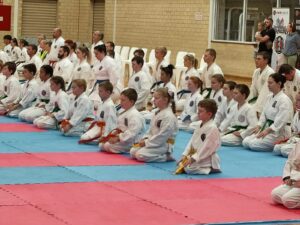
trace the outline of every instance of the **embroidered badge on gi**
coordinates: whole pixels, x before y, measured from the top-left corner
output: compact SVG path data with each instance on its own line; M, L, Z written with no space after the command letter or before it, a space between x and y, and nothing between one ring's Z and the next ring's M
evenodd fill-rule
M100 116L103 120L104 117L104 111L101 111Z
M46 91L44 90L43 89L41 93L44 97L46 95Z
M191 101L189 105L191 108L194 104L194 101Z
M227 113L228 115L230 112L230 108L228 108Z
M189 78L189 76L186 76L185 78L186 82Z
M202 134L201 136L201 140L204 141L206 138L206 134Z
M80 66L77 70L77 71L81 71L81 67Z
M6 50L6 53L9 53L9 50Z
M244 122L245 120L245 116L244 115L240 115L238 118L239 123L240 122Z
M128 126L128 119L126 118L125 117L124 122L125 126Z
M103 67L101 66L100 65L99 70L102 70Z
M275 101L272 105L273 108L275 108L277 103L277 101Z
M218 98L219 103L220 102L222 101L222 97L220 95Z
M77 107L78 103L76 102L74 103L75 109Z
M137 82L141 79L138 77L139 76L135 77L135 82Z
M158 128L162 127L161 126L162 120L158 120L156 125L157 125Z
M297 92L297 88L298 87L294 86L294 92Z
M54 47L56 50L57 46L57 45L55 45Z

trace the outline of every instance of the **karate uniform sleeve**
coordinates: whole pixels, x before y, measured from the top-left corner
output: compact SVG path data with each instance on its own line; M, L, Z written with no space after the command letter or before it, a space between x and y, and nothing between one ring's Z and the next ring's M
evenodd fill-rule
M119 136L120 142L133 142L137 136L143 128L144 127L144 123L140 118L140 117L133 116L129 119L128 129L127 129L122 133Z
M283 179L289 177L290 177L291 171L292 170L291 165L289 160L287 160L284 167L283 172L282 180Z
M215 116L214 121L217 126L221 126L220 125L225 117L226 112L225 114L224 110L226 110L226 101L223 101L219 107L218 108L217 112Z
M81 99L78 103L78 104L73 113L72 117L71 117L69 122L73 127L76 126L84 120L88 116L92 114L92 105L90 101L85 101L88 99Z
M31 85L30 85L27 90L25 94L19 103L23 108L26 108L32 105L34 101L37 97L37 86Z
M220 146L220 134L217 128L216 127L212 129L211 129L206 138L201 146L197 146L197 149L196 153L192 155L192 157L196 162L200 162L202 160L207 158L216 152L217 150ZM198 138L200 138L199 136Z
M187 156L189 153L191 147L192 139L195 138L194 135L194 133L191 139L190 139L186 147L185 148L184 152L182 154L183 156Z
M59 101L59 106L60 110L57 112L53 113L55 118L56 118L57 121L60 121L66 118L68 114L69 102L69 98L67 96L63 96Z
M274 132L277 132L285 126L289 121L288 122L289 117L288 116L293 109L292 106L289 101L283 101L279 106L279 110L277 114L276 115L274 122L270 127Z
M197 109L195 113L191 114L191 120L192 122L197 121L199 120L198 113L198 105L200 101L204 99L202 95L199 95L196 99L195 107L197 107Z
M116 110L114 105L111 105L107 110L105 113L104 120L106 125L105 126L104 136L108 135L108 133L117 127L117 119Z
M5 104L14 102L14 101L19 99L21 92L21 87L18 81L16 79L15 81L11 81L9 85L10 85L9 88L10 91L7 97L1 100L2 103Z
M64 67L63 74L62 73L63 78L66 83L69 82L67 83L71 82L71 79L72 75L71 77L73 70L73 63L70 63L68 64Z
M251 130L255 127L257 126L258 121L257 116L255 111L252 106L247 112L247 118L246 118L248 122L248 124L247 129L245 129L240 132L241 136L243 139L251 134Z
M256 87L255 84L255 78L256 80L255 75L255 71L252 76L252 82L250 88L250 93L248 97L248 100L252 100L251 99L258 96L258 92Z
M108 76L109 74L109 79L113 86L115 87L119 79L119 77L117 73L116 67L117 66L113 64L111 65L107 68Z
M138 105L142 104L147 98L149 96L151 85L148 81L147 76L146 78L146 74L143 74L143 76L141 76L140 88L138 92L138 98L135 104Z

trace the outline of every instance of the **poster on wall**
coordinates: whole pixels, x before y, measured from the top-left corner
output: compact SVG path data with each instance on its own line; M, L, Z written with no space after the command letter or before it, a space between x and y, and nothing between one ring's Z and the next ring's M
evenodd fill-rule
M296 29L299 34L300 32L300 8L294 8L294 24L296 25Z
M11 6L0 5L0 31L10 31L11 29Z

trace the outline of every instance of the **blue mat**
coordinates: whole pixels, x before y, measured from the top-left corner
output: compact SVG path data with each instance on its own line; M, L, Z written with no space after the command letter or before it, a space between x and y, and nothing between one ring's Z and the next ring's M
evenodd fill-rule
M17 118L12 118L4 116L0 116L0 123L23 123Z

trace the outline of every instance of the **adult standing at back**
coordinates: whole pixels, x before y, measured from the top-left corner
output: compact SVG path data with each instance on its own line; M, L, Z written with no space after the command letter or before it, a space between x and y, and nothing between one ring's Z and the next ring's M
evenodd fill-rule
M49 55L49 59L50 65L52 65L59 60L58 55L58 54L60 47L64 46L64 42L65 42L64 38L62 36L62 30L59 28L54 28L53 33L53 38L54 38L52 42L51 49Z
M287 26L287 33L288 31L286 38L284 48L282 52L284 56L284 63L287 64L292 65L290 66L295 67L297 59L298 48L300 48L300 35L296 32L296 28L295 24L290 22Z
M259 43L259 47L258 52L266 51L269 55L269 59L268 64L270 65L272 60L272 56L273 48L272 50L274 39L275 41L275 33L276 33L273 27L272 28L273 22L272 18L266 18L265 21L265 29L261 32L261 36L257 36L256 39Z
M104 36L104 34L99 31L94 31L92 39L93 39L93 42L91 46L92 58L92 60L91 65L95 65L94 64L97 60L97 59L94 53L94 48L99 45L103 45L104 44L103 40Z

